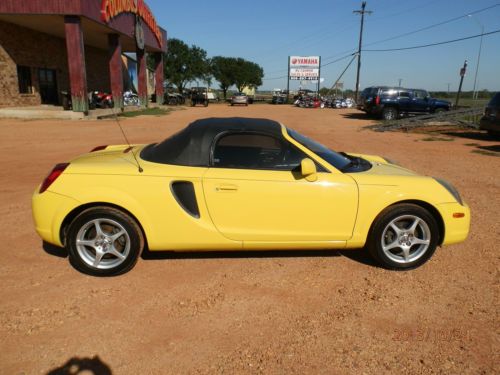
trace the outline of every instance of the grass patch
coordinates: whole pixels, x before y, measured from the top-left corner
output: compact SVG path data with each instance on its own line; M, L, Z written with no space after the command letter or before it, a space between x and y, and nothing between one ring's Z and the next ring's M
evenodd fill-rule
M477 150L472 150L473 153L475 153L490 156L494 156L499 157L500 155L500 153L489 151L479 149Z
M463 145L467 146L479 146L479 144L475 143L467 143Z
M454 141L454 138L449 138L433 136L431 137L427 137L420 140L424 141Z
M120 116L125 117L149 116L163 116L168 114L173 110L171 109L166 109L155 107L153 108L147 108L140 110L136 111L124 112L120 114Z

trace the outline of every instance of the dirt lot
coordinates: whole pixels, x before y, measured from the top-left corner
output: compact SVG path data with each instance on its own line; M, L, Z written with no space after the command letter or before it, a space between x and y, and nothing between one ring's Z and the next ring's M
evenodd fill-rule
M0 202L3 239L0 268L0 374L45 374L68 363L74 364L71 370L87 368L98 374L371 374L380 373L427 374L499 374L499 259L496 244L500 232L499 217L500 167L499 144L476 132L433 137L425 134L379 133L361 129L369 122L355 110L314 110L268 105L241 107L215 105L176 111L167 116L126 118L121 123L133 143L158 141L194 119L213 116L244 116L276 119L338 150L385 155L423 174L442 177L454 183L473 210L471 233L468 242L439 249L429 264L410 272L391 272L375 267L362 250L340 252L252 253L172 255L140 260L135 269L124 276L103 279L86 276L72 269L66 258L45 252L33 228L30 207L30 194L54 164L101 144L123 143L120 132L113 120L86 122L0 120L2 173Z

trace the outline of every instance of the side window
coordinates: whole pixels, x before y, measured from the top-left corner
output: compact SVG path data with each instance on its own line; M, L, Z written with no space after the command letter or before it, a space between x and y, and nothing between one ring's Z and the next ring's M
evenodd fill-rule
M217 142L213 150L212 163L213 167L227 168L250 169L279 170L293 170L299 165L301 160L306 156L300 151L291 146L284 145L281 141L271 136L261 134L249 133L233 133L221 137Z
M410 98L410 93L407 91L400 91L399 93L399 97L402 98Z

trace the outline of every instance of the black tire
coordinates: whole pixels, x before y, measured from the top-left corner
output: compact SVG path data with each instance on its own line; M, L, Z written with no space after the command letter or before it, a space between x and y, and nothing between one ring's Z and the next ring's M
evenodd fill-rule
M205 100L204 105L204 107L208 107L209 103L208 100Z
M396 108L392 107L387 107L383 109L382 114L382 118L387 121L394 120L396 120L398 117L398 111Z
M440 113L445 112L445 108L436 108L434 112L435 113Z
M78 271L95 276L113 276L125 273L132 269L136 263L144 247L144 238L141 230L135 220L123 212L115 208L99 206L85 210L76 217L70 225L66 242L66 247L68 251L70 262ZM77 239L90 241L93 245L77 245ZM113 229L124 233L114 239L110 237L114 234ZM98 249L102 254L95 267ZM101 228L102 236L97 231L97 227ZM119 252L123 258L116 256ZM100 220L95 224L95 220Z
M488 130L487 131L488 134L491 138L496 139L500 139L500 131L490 130L492 129Z
M366 247L372 256L382 267L393 270L409 270L419 267L432 257L439 242L439 229L435 218L425 209L417 205L411 204L398 204L386 208L376 219L370 231L367 242ZM415 223L414 217L420 219L412 235L408 237L411 232L411 224ZM403 226L396 225L402 234L398 236L390 224L394 222ZM409 247L408 254L408 259L405 258L403 247ZM414 242L423 240L427 241L427 245L423 243L414 243ZM383 244L386 244L386 251L384 251ZM391 244L395 244L392 248Z

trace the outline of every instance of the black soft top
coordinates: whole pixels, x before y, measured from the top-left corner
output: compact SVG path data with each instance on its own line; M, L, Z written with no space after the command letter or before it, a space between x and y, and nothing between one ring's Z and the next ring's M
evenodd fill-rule
M241 132L258 132L268 134L282 139L281 125L278 122L266 119L245 118L235 117L233 118L212 118L202 119L195 121L179 132L169 138L158 144L151 144L144 148L140 155L143 160L157 163L189 166L208 167L210 162L210 150L214 140L219 134L230 131Z

